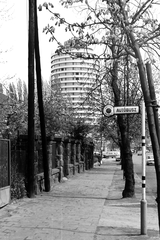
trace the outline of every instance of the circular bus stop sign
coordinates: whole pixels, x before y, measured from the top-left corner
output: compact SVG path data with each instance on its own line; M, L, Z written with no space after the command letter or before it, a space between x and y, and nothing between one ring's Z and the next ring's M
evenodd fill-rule
M113 114L113 106L111 105L106 105L103 109L103 114L106 116L112 116Z

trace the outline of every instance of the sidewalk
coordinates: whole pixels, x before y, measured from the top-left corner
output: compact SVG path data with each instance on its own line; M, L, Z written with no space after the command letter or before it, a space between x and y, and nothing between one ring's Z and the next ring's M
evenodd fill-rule
M0 210L0 240L85 240L101 240L152 239L159 239L158 230L158 216L154 198L151 196L147 196L148 209L147 218L147 223L148 235L146 236L140 235L140 212L141 190L141 180L135 173L136 187L136 194L135 198L121 199L122 191L124 187L124 182L120 165L112 160L103 165L94 167L93 169L77 175L62 183L55 185L52 191L48 193L43 193L32 199L25 198L7 206Z

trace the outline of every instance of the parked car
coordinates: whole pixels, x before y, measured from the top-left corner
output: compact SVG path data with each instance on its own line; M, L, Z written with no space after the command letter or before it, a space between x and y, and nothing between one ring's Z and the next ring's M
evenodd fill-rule
M138 156L142 155L142 150L138 150L137 153ZM146 150L146 154L151 153L153 153L148 151L150 150L146 149Z
M122 161L121 160L120 156L116 156L116 161L118 162Z
M142 155L142 150L138 150L140 151L137 151L137 154L138 156Z
M107 151L109 152L103 152L103 158L115 158L116 154L113 152L111 151Z
M146 165L154 165L154 159L153 155L149 154L151 155L147 155L146 158Z
M101 158L101 156L100 152L94 152L93 156L94 158L94 163L99 162Z

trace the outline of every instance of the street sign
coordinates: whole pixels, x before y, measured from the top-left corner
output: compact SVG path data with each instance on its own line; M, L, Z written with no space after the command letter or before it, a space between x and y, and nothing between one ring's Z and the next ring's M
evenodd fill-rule
M140 112L140 110L139 106L122 106L114 107L111 105L106 105L103 109L103 113L105 116L109 116L121 114L135 114Z
M139 106L121 106L117 107L114 107L114 114L132 114L139 113L140 109L139 111Z

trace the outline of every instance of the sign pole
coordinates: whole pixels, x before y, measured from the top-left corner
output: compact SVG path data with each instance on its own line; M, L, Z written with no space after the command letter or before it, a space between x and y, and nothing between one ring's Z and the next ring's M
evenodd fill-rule
M141 104L142 108L142 192L141 209L141 235L146 235L147 233L147 209L146 192L146 154L145 137L145 105L143 100Z

